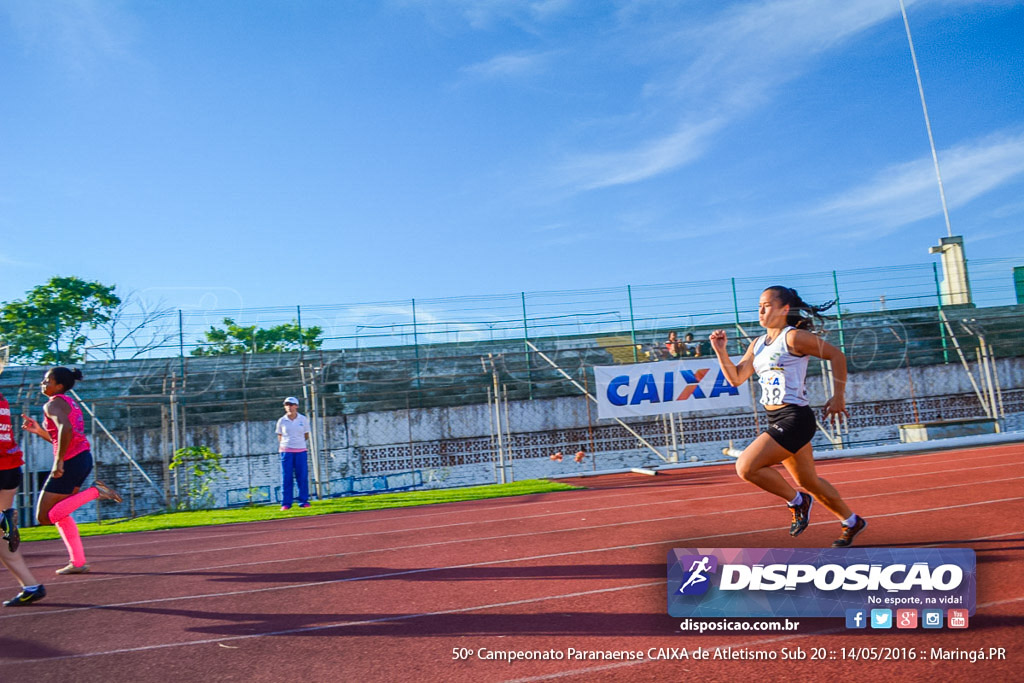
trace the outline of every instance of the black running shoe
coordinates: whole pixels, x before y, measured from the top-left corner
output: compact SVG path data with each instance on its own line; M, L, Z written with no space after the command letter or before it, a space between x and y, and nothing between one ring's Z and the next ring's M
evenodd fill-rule
M793 518L790 529L790 535L794 537L798 536L805 530L809 523L809 513L813 503L813 497L808 493L802 492L802 500L800 504L796 506L788 506L792 512Z
M866 528L867 523L864 518L857 516L856 522L851 526L847 526L843 525L843 531L839 539L833 542L832 547L840 548L852 545L854 538Z
M40 585L33 590L24 589L15 597L3 603L3 605L9 607L26 606L45 597L46 591L44 585Z
M18 521L18 514L17 509L12 508L2 512L3 522L2 526L4 530L3 539L7 541L9 548L12 553L16 551L20 544L20 534L17 523Z

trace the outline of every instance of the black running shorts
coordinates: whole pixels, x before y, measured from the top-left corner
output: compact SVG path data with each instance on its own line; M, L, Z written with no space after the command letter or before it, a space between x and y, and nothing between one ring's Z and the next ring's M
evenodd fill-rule
M93 469L93 459L90 451L83 451L69 460L65 460L63 476L55 479L51 474L47 479L43 487L43 491L53 493L72 495L82 485Z
M20 488L23 482L23 476L21 467L18 467L10 469L0 470L0 490L15 490Z
M817 428L814 412L809 406L797 406L788 404L781 408L773 411L767 411L769 426L766 433L785 449L791 453L795 453L811 441Z

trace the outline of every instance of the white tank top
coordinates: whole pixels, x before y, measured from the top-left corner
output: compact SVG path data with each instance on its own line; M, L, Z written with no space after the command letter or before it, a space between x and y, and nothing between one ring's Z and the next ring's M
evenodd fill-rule
M753 365L754 371L758 376L761 387L761 403L765 405L778 405L787 404L805 407L809 403L806 396L805 380L809 356L798 356L791 353L786 340L789 331L796 328L786 326L770 344L766 344L767 335L762 335L755 340Z

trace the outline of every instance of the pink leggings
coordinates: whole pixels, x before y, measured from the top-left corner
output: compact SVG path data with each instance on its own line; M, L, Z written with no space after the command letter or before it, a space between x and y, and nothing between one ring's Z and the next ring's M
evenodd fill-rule
M76 509L89 502L95 500L99 497L99 491L92 486L60 501L51 508L48 515L50 520L57 528L59 533L67 548L72 563L77 567L85 565L86 561L84 550L76 524L71 515Z

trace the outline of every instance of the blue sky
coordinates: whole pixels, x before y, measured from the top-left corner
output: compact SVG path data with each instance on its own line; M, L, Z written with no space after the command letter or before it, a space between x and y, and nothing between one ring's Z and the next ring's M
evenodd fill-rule
M0 301L10 301L56 274L93 278L182 308L332 304L679 282L927 262L945 227L913 68L897 0L702 2L569 0L233 1L130 2L71 0L0 5ZM907 0L907 5L953 225L973 259L1024 255L1024 3L1007 1Z

